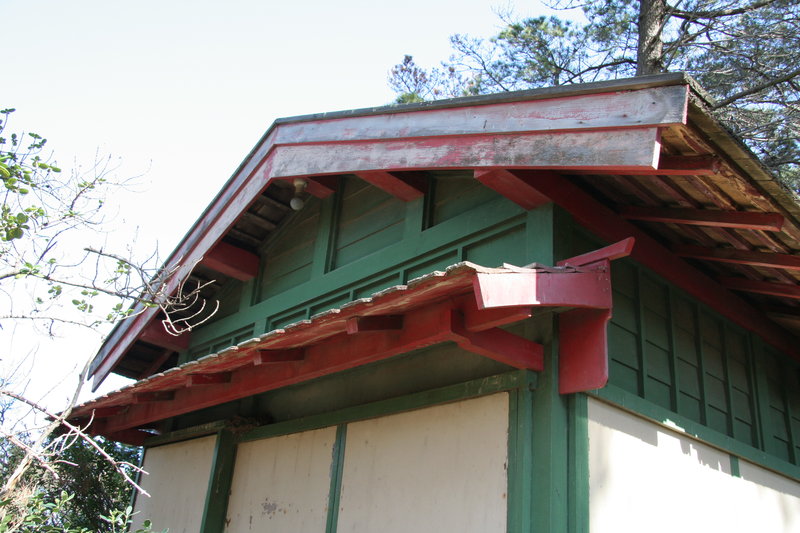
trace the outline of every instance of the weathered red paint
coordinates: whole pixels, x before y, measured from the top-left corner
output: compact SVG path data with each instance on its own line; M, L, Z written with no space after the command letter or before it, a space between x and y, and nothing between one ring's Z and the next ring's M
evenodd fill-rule
M588 253L566 259L558 262L558 266L568 266L581 267L588 266L605 260L605 267L608 261L619 259L630 255L635 245L635 238L629 237L611 245L602 248Z
M474 283L479 308L486 309L508 307L534 307L532 306L611 308L610 273L601 271L573 272L520 271L500 274L477 274Z
M548 198L542 195L535 190L529 187L521 186L519 178L505 169L489 169L487 170L474 170L474 176L479 182L511 200L524 209L530 210L550 202Z
M206 254L201 262L201 264L219 273L241 281L248 281L253 279L258 275L259 267L259 258L257 255L245 250L224 242L218 242L210 252Z
M606 385L609 375L607 325L611 317L611 309L584 309L572 309L559 315L559 393L566 394L601 388Z

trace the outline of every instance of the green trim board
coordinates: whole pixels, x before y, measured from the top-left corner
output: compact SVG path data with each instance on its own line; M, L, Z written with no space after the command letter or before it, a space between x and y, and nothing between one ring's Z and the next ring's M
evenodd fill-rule
M509 533L523 533L531 530L532 514L532 507L530 503L533 497L533 449L532 440L533 404L531 391L533 383L511 390L509 395L508 452L507 529ZM530 380L534 378L535 374L529 373Z
M236 454L236 436L228 430L223 429L218 432L211 468L211 472L204 507L200 533L222 533L225 527L227 507L229 498Z
M329 492L328 513L326 527L326 533L336 533L338 525L338 517L340 501L346 443L347 428L347 424L341 424L337 426L336 439L333 448L331 470L331 480Z
M568 502L569 507L568 518L568 533L589 533L590 516L589 495L589 437L588 398L586 394L578 393L570 396L568 402Z

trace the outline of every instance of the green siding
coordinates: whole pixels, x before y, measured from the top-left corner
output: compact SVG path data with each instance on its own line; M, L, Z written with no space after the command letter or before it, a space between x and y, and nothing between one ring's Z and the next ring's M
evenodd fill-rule
M434 226L462 214L467 213L477 207L496 198L496 193L485 187L473 178L471 171L459 171L455 172L437 172L431 173L430 184L430 189L432 193L431 212L429 218L429 225Z
M287 221L281 231L277 231L273 237L266 245L262 254L264 258L262 271L260 277L261 282L260 299L277 294L301 283L307 282L311 277L311 270L314 251L314 244L321 217L321 202L310 199L303 210L299 212Z
M342 188L334 254L334 268L340 267L379 250L399 241L403 235L403 224L405 216L405 204L392 196L354 177L342 179Z

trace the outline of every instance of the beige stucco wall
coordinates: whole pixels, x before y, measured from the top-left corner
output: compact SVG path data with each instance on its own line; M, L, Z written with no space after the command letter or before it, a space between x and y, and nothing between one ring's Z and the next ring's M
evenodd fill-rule
M671 430L591 398L589 403L590 469L590 520L592 533L695 532L723 531L727 533L800 532L800 483L794 481L744 461L740 461L740 477L731 476L730 455L676 431Z
M500 394L349 424L348 429L339 514L338 532L425 533L460 532L492 533L506 531L506 472L508 429L508 394Z
M144 460L143 469L150 474L142 476L141 485L151 496L137 495L132 531L136 530L146 518L152 521L154 531L160 531L164 528L169 528L170 533L196 533L200 528L216 439L215 435L147 449Z
M232 533L259 531L290 532L325 532L333 450L336 433L335 426L317 430L243 443L238 447L231 492L227 513L228 523L225 532Z

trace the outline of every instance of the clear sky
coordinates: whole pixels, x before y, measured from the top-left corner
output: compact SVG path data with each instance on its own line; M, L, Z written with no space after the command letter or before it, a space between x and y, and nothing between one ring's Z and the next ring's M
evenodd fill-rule
M60 167L91 163L97 153L119 159L118 177L140 176L131 192L113 197L114 220L111 244L126 244L138 226L140 247L147 249L158 243L162 257L167 255L276 117L389 104L394 96L386 84L388 69L410 53L421 65L434 66L450 54L448 38L453 32L489 37L501 27L496 11L510 8L523 17L545 13L538 1L509 3L491 0L410 0L387 2L364 0L257 1L157 0L118 1L114 0L0 0L2 71L0 78L0 107L17 107L10 129L35 131L47 137ZM33 373L37 384L49 383L65 372L52 361L79 361L94 354L98 341L69 337L41 345Z

